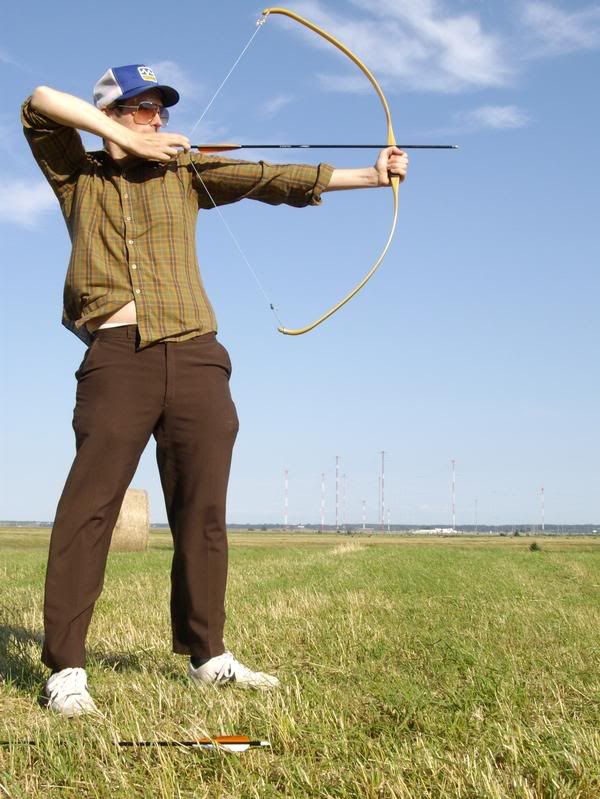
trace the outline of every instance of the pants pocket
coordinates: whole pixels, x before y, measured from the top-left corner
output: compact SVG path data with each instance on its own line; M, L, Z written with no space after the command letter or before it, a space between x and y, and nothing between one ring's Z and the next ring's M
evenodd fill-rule
M97 347L99 343L99 339L96 337L89 346L84 354L83 359L80 365L74 375L76 380L79 381L81 378L90 367L92 356Z

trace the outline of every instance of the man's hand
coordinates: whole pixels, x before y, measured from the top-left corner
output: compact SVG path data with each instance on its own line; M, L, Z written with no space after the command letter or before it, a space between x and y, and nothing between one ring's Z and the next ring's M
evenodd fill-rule
M143 134L131 131L126 142L120 144L125 151L133 155L149 160L166 163L176 158L181 151L188 152L190 148L190 140L185 136L180 134L159 132Z
M408 167L408 155L396 146L391 146L382 150L379 155L375 167L379 186L390 186L390 177L398 177L401 183L405 179Z

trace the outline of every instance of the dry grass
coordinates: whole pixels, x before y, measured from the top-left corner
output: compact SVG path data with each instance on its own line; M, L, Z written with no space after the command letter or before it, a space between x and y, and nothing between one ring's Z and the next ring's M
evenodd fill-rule
M170 653L168 613L169 534L152 534L149 552L111 554L105 589L90 634L89 683L104 718L67 721L40 710L36 698L46 673L39 663L41 604L47 533L0 533L0 710L2 737L14 742L0 751L0 794L15 798L170 797L236 799L299 797L382 799L547 799L596 799L600 794L599 672L600 646L600 541L541 539L542 552L529 552L530 539L431 540L266 535L233 533L227 645L244 661L280 675L285 689L274 694L194 689L185 679L185 659ZM271 739L273 750L234 755L176 749L119 750L114 739L176 738L237 733ZM16 743L31 738L34 747Z

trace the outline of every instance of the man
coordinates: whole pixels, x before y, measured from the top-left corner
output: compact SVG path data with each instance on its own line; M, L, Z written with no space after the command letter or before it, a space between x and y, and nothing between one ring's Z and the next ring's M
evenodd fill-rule
M157 459L174 546L171 599L173 651L189 656L188 675L197 684L235 682L246 687L269 689L280 685L276 677L248 669L224 649L223 637L227 555L225 508L231 453L239 424L228 386L231 367L227 352L217 340L215 316L200 279L195 250L195 227L198 210L249 198L272 204L317 205L324 191L388 185L390 173L405 178L408 157L396 147L385 148L372 168L339 170L329 166L272 165L192 154L187 137L160 131L180 96L174 88L161 84L150 67L136 64L109 69L94 87L94 105L47 87L38 87L22 107L23 130L37 162L57 196L73 244L65 285L63 323L89 345L76 376L78 385L73 421L77 453L59 502L51 538L45 589L43 662L53 671L44 688L47 707L68 716L97 711L88 690L85 668L85 639L95 603L101 592L110 539L124 495L151 434L157 441ZM85 152L77 129L97 134L105 142L103 151Z

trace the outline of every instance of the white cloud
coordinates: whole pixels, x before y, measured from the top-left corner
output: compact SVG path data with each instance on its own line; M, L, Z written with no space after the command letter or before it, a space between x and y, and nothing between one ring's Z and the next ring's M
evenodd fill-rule
M31 68L16 59L4 48L0 47L0 65L7 65L18 69L26 73L32 73Z
M203 92L203 87L196 78L190 77L180 65L173 61L165 60L166 61L155 62L150 65L157 75L160 83L172 86L181 94L183 99L191 100L199 98Z
M428 136L441 137L474 134L483 131L502 131L519 129L528 126L531 120L527 112L514 105L497 106L485 105L470 110L458 112L453 115L453 122L449 126L427 131Z
M503 106L494 106L486 105L462 114L459 118L468 130L473 130L485 128L490 129L513 129L527 126L529 122L529 117L524 111L513 105Z
M44 213L52 209L58 208L57 200L49 186L45 181L26 181L18 179L12 179L0 178L0 222L14 223L30 228L35 227Z
M361 17L352 19L327 10L319 0L305 0L295 5L296 10L334 34L360 57L385 84L411 89L445 92L456 92L474 88L499 87L511 82L512 72L501 37L484 31L479 16L474 13L452 14L446 11L442 3L435 0L371 0L366 9L364 0L351 0L351 4L360 9ZM322 76L322 83L326 88L349 91L368 90L368 84L364 79L361 84L353 77L349 79L344 76ZM328 46L311 33L307 41L315 46Z
M533 42L532 56L552 56L580 50L593 49L600 46L600 6L597 5L571 12L565 11L549 3L536 1L526 3L522 13L522 20Z
M215 143L227 141L230 134L229 126L217 123L209 119L204 119L194 130L191 136L191 144L198 144Z
M272 117L277 115L281 109L288 105L293 101L293 96L286 94L279 94L262 103L261 109L264 115L268 117Z
M12 65L17 66L16 62L14 60L6 50L0 48L0 63Z
M221 141L227 130L224 126L215 124L204 118L199 126L199 117L202 109L200 102L205 99L206 89L203 83L192 77L177 63L173 61L166 60L158 62L151 62L150 65L157 75L160 83L172 86L180 93L180 102L171 111L171 118L169 122L169 131L193 136L193 143Z

